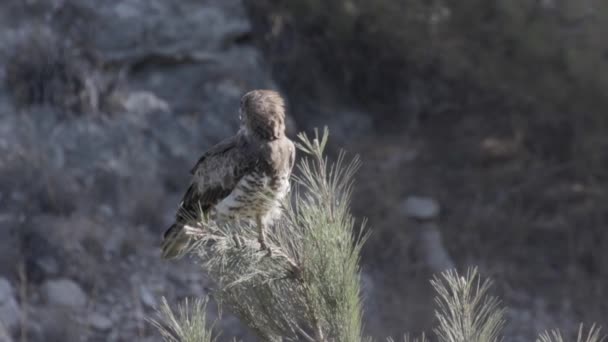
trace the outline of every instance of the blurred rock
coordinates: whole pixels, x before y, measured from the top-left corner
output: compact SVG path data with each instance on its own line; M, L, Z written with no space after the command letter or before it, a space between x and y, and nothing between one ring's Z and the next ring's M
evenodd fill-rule
M83 324L81 318L86 319L86 316L79 316L70 314L70 310L66 307L60 307L56 305L50 305L48 306L39 306L28 312L28 336L31 341L42 341L40 342L53 341L71 342L82 341L88 341L92 339L87 338L90 332L90 328Z
M41 290L43 296L48 304L52 305L77 309L83 308L87 302L87 296L79 285L70 279L58 279L56 280L48 280L42 285Z
M97 330L102 331L106 331L110 329L113 325L113 322L107 317L99 313L94 312L94 313L89 314L88 318L88 322L91 327Z
M150 308L154 308L157 306L157 302L155 297L151 290L147 287L145 285L141 285L140 288L140 298L143 304L148 307Z
M480 148L482 156L486 161L497 161L502 160L502 161L511 159L517 156L523 149L522 142L523 144L523 133L517 131L513 138L485 137L480 144Z
M136 91L128 94L125 99L121 102L123 109L127 111L133 113L143 114L154 111L158 111L169 112L170 108L167 102L161 99L152 93L144 91Z
M404 214L411 218L422 220L429 220L437 218L440 212L440 207L437 201L429 197L410 196L403 202L402 207Z
M10 332L17 328L20 322L21 312L16 300L14 296L14 290L8 280L4 278L0 278L0 323ZM0 341L2 341L2 335L0 332Z
M439 273L449 269L453 269L455 265L447 250L444 245L441 233L439 229L435 223L430 222L428 223L423 223L416 229L418 248L426 265L430 267L432 273Z
M10 336L9 332L5 331L5 327L0 326L0 342L12 342L14 341L12 337Z

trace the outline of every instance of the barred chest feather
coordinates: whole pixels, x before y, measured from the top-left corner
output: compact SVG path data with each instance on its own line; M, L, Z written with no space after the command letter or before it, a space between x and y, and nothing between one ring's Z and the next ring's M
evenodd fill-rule
M215 212L218 218L223 219L254 219L259 215L269 224L279 212L281 200L289 193L289 173L273 175L270 175L259 172L255 172L245 176L239 181L233 191L215 207Z

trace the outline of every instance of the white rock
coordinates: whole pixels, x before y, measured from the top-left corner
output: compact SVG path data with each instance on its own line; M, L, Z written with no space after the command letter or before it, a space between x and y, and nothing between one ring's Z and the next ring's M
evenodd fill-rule
M404 202L402 206L405 214L409 217L420 220L430 220L435 218L439 215L440 211L440 207L438 203L433 199L428 197L410 196Z
M140 296L142 303L146 306L150 308L154 308L157 306L157 302L155 297L152 292L149 288L141 284L140 289Z
M113 322L107 317L99 313L94 313L89 314L88 319L89 325L93 328L100 331L106 331L110 329L113 325Z
M83 308L87 302L87 296L79 285L70 279L59 279L55 280L49 280L44 283L41 288L42 294L48 304L77 309L78 308Z
M144 91L137 91L129 94L125 100L123 105L126 110L130 112L139 113L143 114L154 111L158 111L169 112L170 108L167 102L161 99L152 93Z
M10 283L4 278L0 278L0 321L5 329L10 332L17 328L20 322L20 318L21 314L20 309L16 300L14 296L14 291ZM0 332L0 340L2 335Z

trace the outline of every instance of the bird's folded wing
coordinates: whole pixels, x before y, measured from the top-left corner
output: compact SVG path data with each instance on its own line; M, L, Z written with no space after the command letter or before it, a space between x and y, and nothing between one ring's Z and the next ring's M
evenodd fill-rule
M252 167L251 158L246 155L243 146L240 146L237 136L225 140L214 146L205 153L199 160L191 171L193 178L192 182L185 194L180 205L180 209L177 214L177 220L183 222L198 218L200 213L206 213L214 206L229 195L236 186L238 182Z

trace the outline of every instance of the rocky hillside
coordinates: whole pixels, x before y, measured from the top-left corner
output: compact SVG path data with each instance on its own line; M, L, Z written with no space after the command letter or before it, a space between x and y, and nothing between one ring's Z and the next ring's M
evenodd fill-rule
M0 318L9 334L17 340L25 335L28 341L158 341L158 335L145 320L163 295L173 303L186 296L202 296L205 292L206 281L191 259L172 264L159 259L160 234L169 223L189 178L188 170L205 148L236 131L239 96L253 88L276 88L260 55L250 43L250 25L239 1L133 1L103 2L82 0L44 1L5 1L0 7L0 63L3 67L0 107ZM224 322L227 335L246 336L241 327L228 317Z
M479 265L482 274L496 279L496 292L510 305L508 335L512 341L530 341L542 329L559 327L573 332L578 321L597 322L608 327L606 297L608 236L602 228L606 225L606 158L604 82L608 77L600 67L602 20L579 26L551 19L561 11L553 1L499 1L500 8L490 8L478 0L433 2L433 7L409 0L397 6L388 1L164 0L5 0L0 9L0 175L0 341L161 341L155 330L146 321L163 295L174 304L184 297L205 295L208 282L192 260L165 262L159 259L160 235L170 222L189 177L188 171L202 151L236 130L239 96L252 88L275 88L287 95L291 114L290 132L329 124L334 145L362 155L364 166L358 177L354 209L357 217L367 216L373 231L363 257L367 333L378 338L428 330L433 324L429 276L446 268ZM227 314L221 321L222 341L256 339L235 319ZM407 9L407 20L393 15Z

